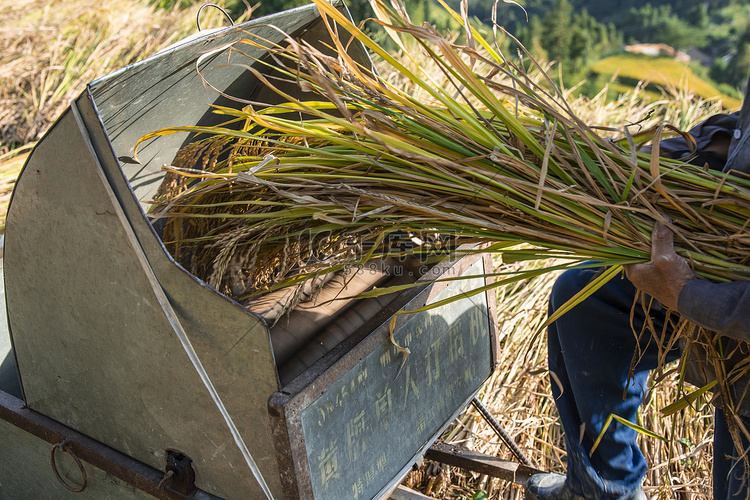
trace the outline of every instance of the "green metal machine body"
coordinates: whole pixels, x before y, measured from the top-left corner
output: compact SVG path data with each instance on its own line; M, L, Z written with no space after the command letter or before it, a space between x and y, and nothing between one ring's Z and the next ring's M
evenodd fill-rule
M483 278L432 285L433 277L489 273L489 259L477 255L437 265L423 279L425 285L404 292L305 370L283 384L272 339L272 328L260 317L203 283L171 259L145 211L162 178L162 165L171 163L188 136L179 134L155 139L141 146L138 164L132 160L134 144L145 134L167 126L215 124L210 105L227 103L221 93L266 102L274 98L245 67L236 64L227 47L251 33L280 42L283 33L324 46L329 35L315 7L307 6L200 36L91 83L33 150L18 181L8 212L3 264L9 335L0 331L0 427L0 498L178 498L257 499L266 496L180 338L184 332L273 498L336 499L385 498L418 457L465 406L494 368L497 341L492 294L481 294L426 313L400 316L395 338L413 351L402 367L402 354L388 341L388 322L397 310L410 309L484 283ZM365 65L370 62L362 46L352 43L352 54Z

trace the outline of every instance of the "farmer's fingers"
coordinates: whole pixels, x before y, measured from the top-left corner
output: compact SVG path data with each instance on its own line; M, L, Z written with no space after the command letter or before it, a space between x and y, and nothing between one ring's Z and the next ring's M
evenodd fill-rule
M652 261L659 257L671 257L674 253L674 234L670 228L667 225L660 222L656 222L652 233L651 250Z
M633 264L625 265L624 267L626 276L629 280L635 284L640 284L654 272L654 268L653 263L649 262L647 263Z

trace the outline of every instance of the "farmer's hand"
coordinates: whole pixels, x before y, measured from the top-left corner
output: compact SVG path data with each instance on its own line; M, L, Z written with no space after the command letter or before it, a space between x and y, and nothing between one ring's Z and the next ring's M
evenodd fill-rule
M652 233L652 240L651 261L647 263L626 265L625 270L628 279L639 289L656 299L665 307L676 310L680 293L687 282L696 277L686 260L681 257L675 252L673 243L674 235L670 229L665 224L657 222Z

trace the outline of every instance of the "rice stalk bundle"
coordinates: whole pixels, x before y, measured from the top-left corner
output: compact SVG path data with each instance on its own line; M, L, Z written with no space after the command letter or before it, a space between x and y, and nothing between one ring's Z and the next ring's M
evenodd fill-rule
M164 238L194 273L225 293L244 299L260 292L399 252L438 253L463 242L485 243L485 250L498 251L518 243L529 243L535 249L506 252L505 259L565 258L570 267L591 259L612 268L606 278L616 276L622 264L649 261L651 230L655 221L665 221L674 230L679 251L702 277L719 281L748 279L750 272L747 250L750 178L721 174L672 159L638 153L640 144L676 133L667 124L634 134L623 128L619 142L605 138L577 117L549 79L533 80L523 65L507 58L469 26L467 45L450 41L427 26L417 27L378 0L374 3L383 23L403 46L417 46L443 73L436 79L402 64L326 2L315 0L327 20L335 45L333 54L323 54L312 47L292 41L274 48L269 60L252 61L257 78L288 100L278 105L245 102L236 108L216 108L227 117L227 127L178 127L158 131L143 138L184 131L208 134L185 150L172 167L153 214L170 219ZM418 100L350 59L337 30L346 31L414 84L422 94ZM293 83L306 92L303 100L283 93L281 83ZM244 44L262 43L249 35Z

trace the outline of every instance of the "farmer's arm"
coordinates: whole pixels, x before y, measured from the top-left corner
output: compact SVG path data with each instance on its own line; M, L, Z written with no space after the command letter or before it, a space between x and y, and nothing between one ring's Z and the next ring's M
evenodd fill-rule
M750 282L743 281L723 283L716 283L696 278L688 263L674 251L672 231L665 224L657 223L652 234L652 259L648 263L626 266L626 275L636 287L653 297L665 306L676 310L685 318L708 329L739 340L750 341Z
M679 136L660 141L660 156L676 159L685 159L694 164L701 166L707 163L711 169L722 170L728 157L728 152L734 131L738 123L739 111L728 115L724 114L714 115L690 130L689 134L694 138L696 150L694 150L683 137ZM651 153L652 145L647 145L639 150L645 153Z

